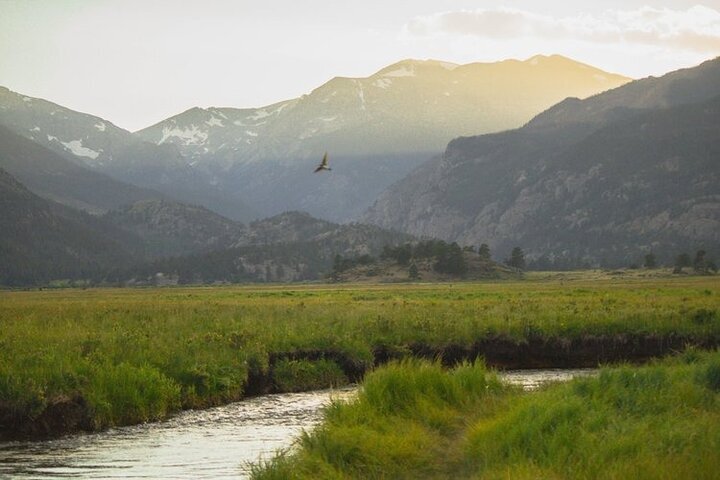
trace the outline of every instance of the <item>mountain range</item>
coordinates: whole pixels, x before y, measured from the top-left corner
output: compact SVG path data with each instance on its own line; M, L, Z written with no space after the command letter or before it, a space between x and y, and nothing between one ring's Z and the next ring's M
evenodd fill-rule
M498 131L521 126L536 114L568 96L584 97L628 83L629 79L556 55L533 57L525 61L509 60L501 62L460 65L437 61L405 60L389 66L366 78L336 77L302 97L255 109L217 108L194 108L138 132L138 136L159 146L176 146L195 168L208 173L221 191L241 191L248 203L264 216L290 209L299 209L333 221L348 221L362 213L382 190L424 161L441 152L449 141L458 136ZM312 175L313 168L327 150L334 170L328 175Z
M0 198L3 215L0 238L0 284L44 283L61 278L107 282L297 281L321 278L338 254L347 257L378 254L384 246L434 237L463 245L489 244L496 259L505 257L514 246L522 246L531 265L546 268L628 265L651 251L666 262L675 254L700 248L720 254L720 58L695 67L632 82L559 56L539 56L523 61L460 65L431 61L402 61L363 79L335 78L304 97L257 109L196 108L134 134L115 126L111 122L0 88ZM316 174L311 172L326 149L333 170Z
M42 99L28 97L0 86L0 126L54 153L68 161L49 160L49 155L44 153L45 165L62 163L66 173L70 171L69 162L76 166L104 176L102 181L107 185L106 176L115 180L108 197L115 196L121 203L123 195L128 195L128 190L135 190L131 198L159 198L164 196L180 202L205 205L222 214L240 220L247 220L255 216L236 192L221 192L213 187L211 178L192 167L181 153L173 145L155 145L101 118L72 110ZM99 204L82 205L76 202L76 189L85 190L100 187L100 177L73 168L73 176L82 177L73 184L66 184L64 193L58 200L68 200L68 204L85 208L90 211L102 210L110 206L115 206L115 202L95 199ZM7 154L5 145L0 143L0 165L6 165L3 159ZM17 139L13 145L17 151L20 147ZM54 181L45 175L45 183ZM146 193L139 194L137 187L143 189ZM36 154L27 154L28 158L34 159ZM147 190L153 190L154 194L148 194ZM121 194L116 190L127 190Z
M383 193L361 219L365 221L411 233L469 244L487 243L500 255L506 255L513 246L522 246L529 257L544 266L601 265L626 265L651 251L663 255L666 261L681 250L704 248L715 252L720 237L720 58L690 69L676 71L659 78L646 78L584 100L569 98L540 114L519 130L454 139L441 157L427 162Z

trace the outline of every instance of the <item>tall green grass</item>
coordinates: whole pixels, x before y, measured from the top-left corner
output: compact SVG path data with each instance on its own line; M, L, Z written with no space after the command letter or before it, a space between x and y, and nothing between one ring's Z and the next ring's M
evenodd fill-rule
M272 461L255 469L255 478L429 478L446 472L446 462L455 463L461 459L450 449L452 434L467 422L466 411L477 408L477 415L489 415L501 405L505 390L495 375L485 369L482 363L464 364L447 373L439 364L416 360L407 360L386 366L370 374L363 383L357 400L348 403L341 401L333 403L326 411L324 423L311 434L303 434L298 441L298 450L291 454L282 453Z
M521 345L531 338L561 338L569 340L600 335L680 336L689 339L717 341L720 337L720 284L712 277L663 279L633 279L625 281L538 281L441 285L306 286L65 290L20 292L0 291L0 411L31 422L53 401L64 396L84 398L93 412L95 424L100 427L158 419L179 408L202 407L242 398L259 378L280 391L332 386L374 366L379 350L396 359L408 356L420 346L439 353L449 346L471 347L475 342L499 337Z
M528 393L503 385L480 364L466 364L448 372L436 364L415 361L392 364L368 375L356 400L335 403L326 411L323 423L314 432L301 435L293 449L253 468L253 479L386 478L561 479L637 479L717 478L720 467L720 392L718 388L720 353L690 353L644 367L604 368L597 378L584 378Z

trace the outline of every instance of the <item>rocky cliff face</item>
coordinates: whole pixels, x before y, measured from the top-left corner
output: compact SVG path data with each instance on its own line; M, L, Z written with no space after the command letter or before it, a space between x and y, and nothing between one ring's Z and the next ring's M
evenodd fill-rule
M505 255L515 244L523 247L531 258L549 265L580 263L620 264L638 260L643 252L652 251L669 257L679 249L705 248L713 250L720 240L720 189L717 182L720 175L720 110L720 60L713 60L693 69L672 73L662 78L639 81L584 101L568 100L538 116L522 129L490 135L457 139L450 143L444 155L425 164L384 192L362 219L385 227L470 244L488 243L500 255Z

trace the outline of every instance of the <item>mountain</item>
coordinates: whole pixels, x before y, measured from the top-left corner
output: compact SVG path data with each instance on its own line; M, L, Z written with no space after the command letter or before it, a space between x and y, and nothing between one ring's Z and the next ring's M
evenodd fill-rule
M108 176L81 166L45 147L13 132L0 124L0 168L4 169L37 195L66 205L93 213L102 213L110 209L145 199L163 197L160 193L118 181Z
M561 102L534 118L530 123L530 128L537 130L572 124L577 125L587 125L592 128L612 120L629 116L638 110L669 107L686 104L701 102L717 95L720 82L720 68L717 60L710 60L696 67L683 69L668 73L660 78L650 77L632 82L623 87L611 90L584 100L569 98Z
M587 96L624 84L630 80L559 56L537 56L525 61L509 60L501 62L460 65L436 61L406 60L387 67L366 78L336 77L303 97L256 109L212 108L194 108L138 132L140 137L159 146L174 145L199 170L204 171L217 182L217 189L241 191L259 213L270 215L289 209L302 209L314 215L336 221L346 221L360 214L383 189L432 156L439 154L451 138L518 127L544 109L569 96ZM312 170L325 151L329 151L333 172L314 176Z
M104 219L117 227L130 232L142 239L146 255L151 258L177 256L206 252L231 247L246 230L244 225L217 214L201 206L187 205L167 200L143 200L106 213Z
M159 145L174 144L189 158L205 164L219 163L226 166L268 159L292 161L310 158L314 162L326 149L338 156L388 154L441 151L451 139L463 135L497 131L518 127L543 110L569 96L584 97L628 83L628 78L608 73L557 55L548 57L536 56L526 61L508 60L495 63L475 63L463 65L437 61L405 60L389 66L366 78L335 77L310 93L299 98L256 109L212 108L194 108L136 133L143 138Z
M202 204L238 219L246 219L253 216L236 192L223 192L213 187L213 178L201 171L196 171L173 145L154 145L98 117L74 111L42 99L25 96L0 87L0 125L54 152L78 166L98 173L102 173L120 181L155 190L179 201Z
M0 209L3 213L0 217L0 285L14 285L43 284L56 279L96 280L102 278L107 271L127 264L135 258L136 239L95 217L42 198L32 193L4 170L0 169Z
M443 156L428 162L388 189L365 214L362 220L419 235L433 236L465 244L488 243L498 255L506 255L513 246L520 245L531 259L544 266L590 264L617 265L637 262L641 255L651 250L667 259L680 252L702 247L713 251L720 240L720 130L720 58L658 78L640 80L585 100L568 99L539 115L522 128L501 133L456 139L449 144Z

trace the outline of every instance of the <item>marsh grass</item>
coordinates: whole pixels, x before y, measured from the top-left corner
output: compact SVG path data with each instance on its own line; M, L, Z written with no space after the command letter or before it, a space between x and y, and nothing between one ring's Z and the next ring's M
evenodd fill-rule
M715 341L720 337L720 285L711 277L668 279L593 280L447 284L235 287L146 289L107 289L0 292L0 413L31 423L55 399L65 396L85 398L99 427L159 419L178 409L219 404L244 397L251 379L266 378L277 390L298 390L353 380L376 363L376 352L383 351L390 358L410 357L419 345L437 353L450 346L467 348L484 339L501 338L521 345L529 339L559 338L571 340L600 335L633 335L668 336ZM424 409L440 425L446 425L446 411L423 399L412 408ZM717 385L718 371L710 369L704 375L709 385Z
M499 396L504 394L504 388L494 374L487 371L482 363L464 364L448 373L439 364L416 360L405 360L376 370L366 378L355 402L337 401L326 409L323 424L311 434L305 433L299 438L296 451L290 454L286 452L254 471L255 478L428 478L445 473L448 462L452 464L461 459L453 460L451 436L467 422L466 413L473 408L483 406L473 416L487 415L497 407Z
M310 360L300 359L296 360L290 359L282 359L273 366L272 376L277 391L289 392L315 390L345 385L350 382L340 366L328 359Z
M408 361L387 365L368 375L356 400L336 403L327 410L322 424L313 432L303 434L292 451L280 453L275 459L253 467L253 479L382 478L573 479L668 478L717 478L720 465L720 396L714 385L720 353L692 353L642 367L630 366L603 369L597 377L582 378L529 393L504 385L480 363L464 364L448 372L436 363Z

